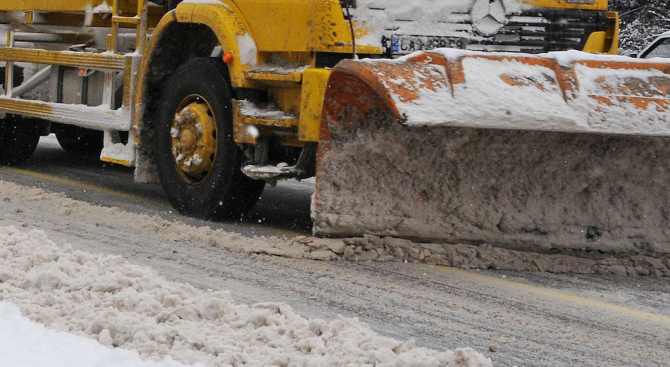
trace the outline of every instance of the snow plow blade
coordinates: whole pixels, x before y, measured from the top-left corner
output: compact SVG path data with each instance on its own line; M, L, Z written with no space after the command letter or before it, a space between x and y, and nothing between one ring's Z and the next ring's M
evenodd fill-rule
M313 211L314 235L330 237L396 237L422 242L487 244L521 250L542 251L589 251L657 255L670 253L670 217L666 209L670 203L667 187L670 176L670 63L590 54L572 51L539 55L480 53L445 49L414 54L400 60L369 60L340 62L332 71L324 101Z

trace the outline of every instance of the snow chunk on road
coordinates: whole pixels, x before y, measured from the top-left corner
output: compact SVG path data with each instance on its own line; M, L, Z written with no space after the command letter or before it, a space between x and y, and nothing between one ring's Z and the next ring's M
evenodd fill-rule
M27 318L22 316L18 308L9 302L0 302L0 364L4 367L25 367L29 366L52 367L184 367L184 365L175 361L168 357L162 362L146 362L142 360L137 352L119 349L109 349L90 339L62 332L47 329L43 325L32 322ZM199 363L196 367L206 367Z
M118 256L97 255L73 250L71 246L59 247L40 231L21 232L13 227L0 227L0 300L15 303L25 316L52 329L90 337L105 345L138 351L142 357L158 360L169 356L182 363L192 364L200 362L208 366L244 365L249 366L400 366L491 367L492 361L468 348L444 352L415 347L413 340L403 342L377 335L368 325L355 319L339 317L335 320L303 319L284 303L265 303L248 306L234 303L228 292L199 290L191 286L167 281L151 269L130 264ZM0 353L0 365L5 365L2 359L6 356Z

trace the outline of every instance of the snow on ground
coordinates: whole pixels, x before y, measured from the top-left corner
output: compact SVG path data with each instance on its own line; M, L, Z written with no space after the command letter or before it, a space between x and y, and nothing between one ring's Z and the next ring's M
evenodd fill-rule
M8 302L0 302L0 359L3 367L22 367L31 366L54 367L180 367L185 366L167 357L163 362L143 361L136 351L106 348L94 340L60 331L51 330L22 316L20 310L14 305Z
M73 250L71 246L58 246L41 231L22 232L13 227L0 227L0 302L0 349L0 365L74 366L67 358L77 358L66 351L79 350L73 346L88 344L76 357L92 358L86 366L112 366L121 361L127 366L141 365L133 352L91 352L100 347L76 336L85 336L97 340L100 345L136 351L144 359L159 361L168 357L185 364L203 363L208 366L417 366L480 367L492 366L492 362L470 348L438 351L415 347L413 340L403 342L378 335L366 324L356 319L340 318L330 321L318 319L303 319L284 303L236 304L228 292L201 291L191 286L167 281L151 269L133 265L118 257L94 254ZM46 330L21 318L9 302L16 305L31 321L46 325L50 330ZM38 359L41 351L52 354L53 358ZM160 366L178 366L168 359Z

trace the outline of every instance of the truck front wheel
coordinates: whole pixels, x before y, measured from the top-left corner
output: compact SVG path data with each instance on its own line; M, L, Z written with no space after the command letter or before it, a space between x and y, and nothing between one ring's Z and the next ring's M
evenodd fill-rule
M255 181L244 175L240 170L244 155L233 139L232 104L229 87L223 75L226 66L218 59L200 58L189 60L178 68L166 83L158 108L154 139L155 158L162 187L173 207L183 214L209 219L219 218L228 219L238 218L249 210L258 200L265 185L264 181Z

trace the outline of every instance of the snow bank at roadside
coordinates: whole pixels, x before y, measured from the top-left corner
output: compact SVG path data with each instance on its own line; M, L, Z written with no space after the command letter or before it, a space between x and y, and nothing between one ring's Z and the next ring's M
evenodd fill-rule
M198 290L191 286L167 281L152 270L130 264L121 258L76 251L69 246L60 247L48 239L43 232L34 230L24 233L13 227L0 227L0 300L16 304L25 316L52 329L95 338L101 345L137 350L142 357L156 360L169 356L180 362L190 364L200 362L210 366L353 366L366 365L411 367L416 366L481 367L492 366L492 361L468 348L442 352L415 347L413 340L403 342L377 335L366 324L354 319L340 318L330 321L318 319L307 320L296 314L288 305L280 303L265 303L248 306L234 303L228 292Z
M49 329L22 316L20 310L13 304L6 302L0 302L0 361L3 367L25 367L29 366L52 367L184 367L184 365L168 358L161 362L143 361L137 352L119 349L112 349L104 347L95 341L87 338ZM204 367L201 363L195 367Z

